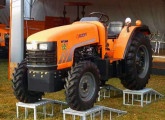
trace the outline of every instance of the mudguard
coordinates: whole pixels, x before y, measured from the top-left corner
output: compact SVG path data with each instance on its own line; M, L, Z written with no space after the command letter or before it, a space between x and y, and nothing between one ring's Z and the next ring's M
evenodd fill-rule
M150 33L150 31L148 27L146 26L131 26L129 29L129 33L127 30L127 26L125 26L121 32L118 39L117 39L116 43L114 47L114 51L115 51L113 56L115 60L116 59L125 59L125 57L127 53L128 50L133 38L136 33L137 32L141 32L147 35L151 34Z

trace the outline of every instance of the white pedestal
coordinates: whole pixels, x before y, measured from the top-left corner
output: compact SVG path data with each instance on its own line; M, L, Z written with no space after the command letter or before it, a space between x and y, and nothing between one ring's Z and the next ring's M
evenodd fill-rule
M127 113L128 112L119 110L106 107L102 106L96 106L88 110L84 111L77 111L73 110L70 108L63 110L63 120L67 120L66 118L66 114L68 115L72 115L72 119L74 120L78 120L76 118L76 116L79 116L81 120L86 120L90 118L91 120L95 120L95 117L99 115L101 116L100 119L103 120L104 120L104 116L103 116L105 111L108 111L110 113L109 120L113 119L112 118L112 113L117 113L117 116L119 116L123 115Z
M145 105L149 104L153 101L155 101L163 97L163 95L154 90L150 88L145 88L147 89L139 90L124 90L123 93L123 104L126 105L137 105L143 107ZM139 103L141 104L138 104Z
M101 98L105 99L106 98L111 98L111 97L116 95L124 93L122 92L124 91L119 88L117 88L111 85L103 85L105 86L100 87L99 96L98 97L98 101L101 101Z
M17 118L19 118L19 107L21 107L25 108L25 119L27 119L28 115L28 108L35 110L34 111L34 120L37 120L37 108L39 107L43 107L43 112L41 114L45 115L44 116L45 119L47 115L52 117L53 115L54 117L54 104L60 104L61 106L61 112L62 110L63 105L67 105L67 103L61 101L48 99L43 99L40 101L35 103L27 104L29 103L24 103L20 102L16 103L17 113ZM50 104L52 105L52 113L50 114L49 115L46 111L46 105L47 105Z

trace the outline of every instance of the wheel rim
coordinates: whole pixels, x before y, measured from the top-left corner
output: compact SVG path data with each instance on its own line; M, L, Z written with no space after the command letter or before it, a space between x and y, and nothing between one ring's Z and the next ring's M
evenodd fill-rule
M80 96L83 101L89 101L94 96L96 88L95 78L93 74L91 72L87 72L81 77L79 85L79 92Z
M146 46L142 45L141 45L138 50L136 56L136 65L137 73L140 78L144 78L148 72L149 66L149 54Z

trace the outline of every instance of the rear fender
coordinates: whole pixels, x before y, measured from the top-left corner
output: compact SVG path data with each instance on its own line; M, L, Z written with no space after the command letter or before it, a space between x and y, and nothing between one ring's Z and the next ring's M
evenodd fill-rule
M125 59L125 57L129 48L133 38L136 33L137 32L141 32L145 34L145 35L149 35L150 33L150 31L147 26L137 27L139 26L131 26L129 30L131 31L127 32L127 26L125 26L120 34L118 39L117 40L115 45L114 46L114 51L115 51L113 56L115 60L116 59Z

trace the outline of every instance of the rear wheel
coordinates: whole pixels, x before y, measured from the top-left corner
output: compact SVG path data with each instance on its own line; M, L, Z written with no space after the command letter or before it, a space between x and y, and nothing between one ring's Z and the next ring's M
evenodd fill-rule
M68 103L68 104L72 109L81 111L86 110L92 108L98 96L99 86L99 82L100 76L99 71L97 67L94 63L87 61L83 62L81 62L75 65L68 74L68 76L66 80L65 88L66 92L66 99Z
M26 61L24 60L25 61L21 62L15 70L15 73L13 74L12 87L14 91L15 92L13 92L16 98L20 101L26 103L33 103L38 101L41 100L42 96L45 93L30 91L29 92L28 87L27 72Z
M152 55L150 42L148 38L145 34L141 33L136 33L133 39L127 54L125 59L124 62L125 74L120 78L121 80L121 82L124 86L125 87L132 90L139 90L144 88L148 82L148 81L150 77L152 66Z

